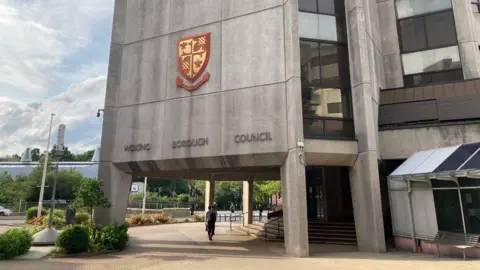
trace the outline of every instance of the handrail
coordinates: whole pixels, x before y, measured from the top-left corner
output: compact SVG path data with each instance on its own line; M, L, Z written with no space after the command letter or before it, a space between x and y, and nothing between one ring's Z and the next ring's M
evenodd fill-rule
M268 241L268 237L269 239L268 232L268 225L269 225L276 221L277 223L277 230L279 233L279 235L281 235L280 230L280 219L281 219L284 217L282 216L278 217L275 217L267 221L264 225L265 241L269 242Z

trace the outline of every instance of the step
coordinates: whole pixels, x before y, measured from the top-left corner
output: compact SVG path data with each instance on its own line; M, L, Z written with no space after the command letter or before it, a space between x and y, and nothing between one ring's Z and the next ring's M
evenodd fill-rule
M337 233L319 232L309 232L309 236L335 236L348 237L357 239L356 238L356 234L354 233Z

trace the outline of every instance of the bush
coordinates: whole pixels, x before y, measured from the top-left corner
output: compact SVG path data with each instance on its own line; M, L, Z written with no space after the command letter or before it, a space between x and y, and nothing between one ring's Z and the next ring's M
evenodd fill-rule
M203 222L205 221L205 217L203 216L198 215L194 215L194 220L197 222Z
M84 252L88 251L89 247L89 232L87 228L78 226L68 226L61 232L55 244L58 247L65 253L70 254Z
M164 224L169 223L171 220L170 216L169 216L165 214L161 213L162 214L153 214L152 217L155 223L159 222L157 223Z
M128 224L124 223L123 225L112 225L106 226L101 229L101 234L100 238L101 244L105 250L113 250L118 251L122 250L126 247L129 238L128 233Z
M20 255L27 253L31 246L32 238L29 231L24 229L10 229L0 236L0 260L4 260L13 258Z
M32 219L37 218L38 208L39 207L31 207L27 209L25 215L25 221L27 222L31 220ZM42 207L41 216L43 216L47 215L47 209Z
M55 227L57 227L65 225L65 220L64 211L60 209L54 209L53 214L52 225ZM47 214L47 215L43 217L43 225L48 225L50 216L50 213Z
M89 214L85 212L78 212L80 213L76 213L75 218L75 222L76 224L85 225L89 224L90 218Z
M27 223L31 225L39 226L43 225L43 219L44 217L42 216L40 217L36 218L38 217L36 217L28 221Z

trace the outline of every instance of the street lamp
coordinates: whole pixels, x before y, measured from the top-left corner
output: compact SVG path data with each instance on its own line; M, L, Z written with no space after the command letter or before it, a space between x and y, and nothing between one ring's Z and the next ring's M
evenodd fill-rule
M45 156L43 172L42 176L42 180L40 190L39 201L37 213L37 217L38 219L41 215L43 203L44 191L45 185L46 175L48 160L49 151L51 134L53 118L56 115L52 113L51 115L50 122L48 138L47 143L47 147Z
M57 202L55 198L58 173L59 165L59 161L63 155L64 149L64 140L65 126L64 124L60 124L57 134L57 143L54 152L56 163L55 170L53 187L51 200L49 202L51 206L50 208L50 212L48 224L48 227L41 231L33 235L33 245L53 245L58 237L59 231L52 228L53 218L53 211Z

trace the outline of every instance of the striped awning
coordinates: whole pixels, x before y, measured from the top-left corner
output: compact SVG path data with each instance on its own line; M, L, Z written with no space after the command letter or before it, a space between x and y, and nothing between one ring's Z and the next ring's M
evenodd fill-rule
M475 143L463 144L457 146L445 147L429 150L417 152L412 155L393 172L388 177L389 180L422 180L433 179L448 180L463 177L480 178L480 142Z

